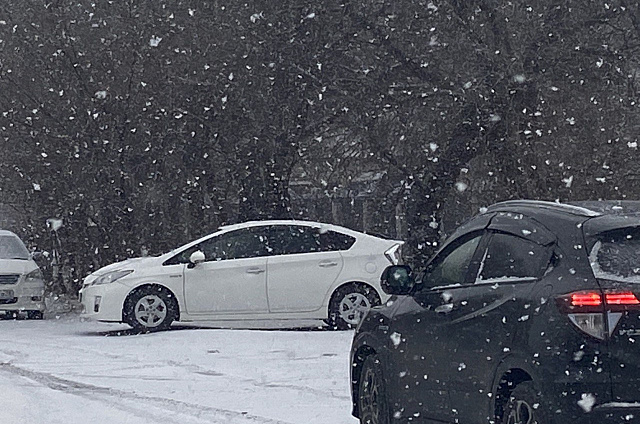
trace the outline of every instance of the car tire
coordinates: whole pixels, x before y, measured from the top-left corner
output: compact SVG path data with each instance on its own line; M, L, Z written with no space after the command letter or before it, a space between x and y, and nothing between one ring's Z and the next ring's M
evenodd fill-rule
M132 292L125 301L123 308L123 320L135 330L140 332L163 330L168 329L173 321L178 318L178 309L175 297L165 288L158 286L145 286Z
M369 286L362 284L352 283L340 287L332 296L329 306L329 317L327 321L328 325L334 329L343 330L355 328L364 314L368 309L381 303L380 298L374 289Z
M540 396L539 392L535 387L532 381L525 381L520 383L512 390L504 407L502 416L497 422L504 424L546 424L548 421L542 408L540 408Z
M43 312L36 310L29 310L31 311L27 311L27 319L32 320L42 320L44 317Z
M360 424L389 424L391 423L389 405L386 395L386 390L384 377L381 363L377 355L370 355L365 360L363 364L358 387L358 408Z

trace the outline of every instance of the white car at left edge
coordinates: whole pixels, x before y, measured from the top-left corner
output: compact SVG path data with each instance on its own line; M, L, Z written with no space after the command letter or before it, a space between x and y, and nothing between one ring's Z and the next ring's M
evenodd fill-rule
M129 259L101 268L85 278L80 293L84 317L106 322L124 322L138 330L167 329L173 321L192 322L197 321L250 320L321 319L334 328L343 329L355 327L366 310L389 299L380 286L380 277L386 266L399 263L403 241L385 239L333 225L307 221L277 220L250 222L221 227L218 231L160 256Z
M42 273L31 254L17 235L7 230L0 230L0 313L16 317L19 314L24 314L30 319L42 319L45 308L44 296L45 286Z

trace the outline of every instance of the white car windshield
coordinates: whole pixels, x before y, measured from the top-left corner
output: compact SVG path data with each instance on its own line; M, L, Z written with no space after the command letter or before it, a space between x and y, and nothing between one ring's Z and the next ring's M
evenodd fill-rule
M0 236L0 259L13 259L28 260L30 257L29 252L19 238L9 235Z

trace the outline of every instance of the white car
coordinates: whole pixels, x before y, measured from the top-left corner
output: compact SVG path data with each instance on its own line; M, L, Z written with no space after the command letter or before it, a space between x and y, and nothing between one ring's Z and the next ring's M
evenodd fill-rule
M42 274L38 266L32 258L28 250L18 236L10 231L0 230L0 313L9 314L15 316L19 313L25 313L29 319L42 319L45 308L44 297L45 287Z
M164 329L174 321L188 322L205 320L322 319L335 328L344 329L355 326L366 309L388 299L380 287L381 272L389 265L398 263L403 242L384 239L332 225L303 221L282 220L251 222L222 227L219 231L157 257L136 258L113 264L98 270L85 278L80 294L85 317L107 322L124 322L139 330Z

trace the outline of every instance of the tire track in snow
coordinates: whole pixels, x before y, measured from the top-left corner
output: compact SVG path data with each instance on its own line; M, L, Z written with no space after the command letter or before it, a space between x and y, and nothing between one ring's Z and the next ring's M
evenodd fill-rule
M29 379L51 389L95 400L105 401L111 406L150 419L150 412L144 404L126 408L117 401L127 401L137 403L141 401L154 404L155 407L174 414L182 414L198 420L213 423L223 420L228 424L243 423L268 424L294 424L292 423L237 411L195 404L168 398L156 396L141 395L136 393L112 388L98 386L57 377L52 374L28 370L5 362L0 362L0 370L15 375ZM170 418L164 415L158 418L158 422L166 422ZM177 424L183 424L184 420L179 420L173 421Z

